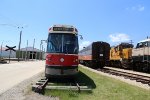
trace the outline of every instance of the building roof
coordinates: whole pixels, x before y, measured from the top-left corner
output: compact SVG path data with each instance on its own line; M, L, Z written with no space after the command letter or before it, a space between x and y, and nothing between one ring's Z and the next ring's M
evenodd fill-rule
M33 49L33 47L27 47L25 48L21 48L21 51L27 51L25 50L30 51L34 51L38 52L43 51L36 48Z

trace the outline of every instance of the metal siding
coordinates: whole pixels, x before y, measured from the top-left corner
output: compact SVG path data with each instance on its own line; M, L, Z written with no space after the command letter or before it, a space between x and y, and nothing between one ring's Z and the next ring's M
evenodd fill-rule
M137 48L132 50L132 56L139 56L146 55L150 55L150 47L147 47L143 48Z

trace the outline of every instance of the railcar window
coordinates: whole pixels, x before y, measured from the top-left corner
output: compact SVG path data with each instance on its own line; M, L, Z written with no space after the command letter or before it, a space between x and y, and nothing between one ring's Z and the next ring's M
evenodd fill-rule
M150 40L148 43L148 47L150 47Z
M141 42L137 44L136 48L149 47L149 43L147 42Z
M147 47L148 47L148 42L144 42L144 46Z
M61 46L62 36L61 35L53 34L51 35L49 35L48 42L47 51L54 52L61 52L62 44Z
M78 47L77 40L77 36L71 35L63 35L63 44L64 48L63 46L63 51L67 53L76 53L74 54L78 53Z
M136 47L137 48L141 48L142 47L142 43L138 43Z

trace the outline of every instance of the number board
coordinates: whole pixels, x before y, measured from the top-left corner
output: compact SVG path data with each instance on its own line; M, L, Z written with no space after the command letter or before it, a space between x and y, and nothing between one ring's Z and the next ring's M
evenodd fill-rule
M70 28L60 27L53 27L53 31L67 31L71 32L74 31L74 28Z

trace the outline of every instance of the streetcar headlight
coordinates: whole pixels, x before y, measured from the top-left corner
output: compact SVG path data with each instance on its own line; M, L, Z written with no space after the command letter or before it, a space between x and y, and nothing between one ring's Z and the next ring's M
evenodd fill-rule
M78 62L78 59L74 59L73 63L74 62Z
M64 62L64 58L62 58L61 57L60 62Z
M76 59L76 62L78 62L78 59Z
M51 59L50 58L46 58L47 61L51 61Z

